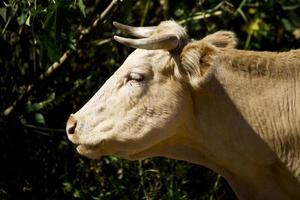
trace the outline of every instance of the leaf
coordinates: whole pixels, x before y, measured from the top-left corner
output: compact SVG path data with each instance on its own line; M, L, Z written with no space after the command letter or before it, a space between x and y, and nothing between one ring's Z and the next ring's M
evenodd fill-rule
M248 24L247 23L246 31L248 35L252 35L253 34L255 36L266 35L270 28L268 24L264 22L261 18L256 18L256 19L252 21Z
M281 21L284 27L287 31L291 31L293 28L293 27L289 20L285 18L282 18Z
M30 14L26 20L25 24L28 26L30 26L30 21L31 17Z
M25 24L26 21L28 17L28 14L26 13L22 13L21 15L17 17L18 24L21 25Z
M83 4L83 0L78 0L77 4L81 12L84 16L85 18L86 14L85 9L86 7L84 3Z
M69 48L74 51L76 50L76 43L75 39L71 39L70 41L69 39L68 46Z
M182 16L184 14L184 10L181 8L177 8L175 11L175 16L178 17Z
M29 103L27 104L25 109L27 113L37 112L38 111L42 109L43 107L42 103L35 103L33 104Z
M261 19L259 18L258 18L254 20L248 25L247 31L248 33L252 33L258 31L259 29L259 24L261 23Z
M300 4L296 4L294 5L285 5L287 6L284 5L282 6L283 10L287 10L285 11L290 10L295 10L299 8L300 8Z
M71 192L72 190L72 184L69 182L64 182L63 185L63 190L66 192Z
M255 8L249 8L248 12L250 12L248 13L253 15L257 13L257 9Z
M81 196L81 194L79 190L75 190L74 194L73 192L73 197L78 198L82 197Z
M31 16L33 17L37 17L42 14L45 14L47 12L46 9L45 9L41 6L40 5L38 6L34 9L31 10Z
M92 41L91 43L97 46L99 46L103 45L112 41L112 39L110 38L106 38L108 39L104 39L96 40Z
M46 52L46 53L48 57L51 61L56 61L60 57L59 53L59 49L55 43L54 39L49 36L45 35L41 35L43 36L40 36L40 41L43 48L45 48Z
M55 17L54 17L56 10L52 10L49 12L47 12L47 17L44 23L44 24L43 28L46 29L50 29L53 25L55 22Z
M35 113L34 116L34 118L36 122L41 124L45 124L45 120L43 115L40 113Z
M0 15L3 19L6 23L7 17L7 8L5 7L1 8L0 9Z

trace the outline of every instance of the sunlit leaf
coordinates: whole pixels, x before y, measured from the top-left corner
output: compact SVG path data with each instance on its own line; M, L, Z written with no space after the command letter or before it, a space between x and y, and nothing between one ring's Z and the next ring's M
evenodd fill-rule
M284 27L287 31L291 31L293 28L293 27L289 20L285 18L282 18L281 21Z
M256 19L251 22L250 23L248 26L247 31L248 33L252 33L258 31L259 29L259 24L263 21L259 18Z
M85 17L86 15L85 9L86 7L84 3L83 0L78 0L77 3L78 6L81 12Z
M28 26L30 26L30 22L31 16L29 15L26 20L25 24Z
M75 190L75 193L74 191L73 195L75 198L80 198L81 196L81 194L79 190Z
M69 182L64 182L63 185L63 190L66 192L71 192L72 190L72 184Z
M44 106L40 103L37 103L33 104L29 103L27 104L25 109L27 113L37 112L38 111L42 109L43 107Z
M36 122L41 124L45 124L45 120L43 115L40 113L35 113L34 116L34 118Z
M7 8L5 7L1 8L0 9L0 15L3 19L6 23L7 17Z
M19 25L21 25L25 24L26 21L28 17L29 16L25 13L21 14L19 17L18 15L18 19L17 17Z
M255 14L257 11L257 9L253 8L251 8L247 11L251 14Z
M179 8L175 10L175 14L178 18L179 17L184 14L184 10L180 8Z

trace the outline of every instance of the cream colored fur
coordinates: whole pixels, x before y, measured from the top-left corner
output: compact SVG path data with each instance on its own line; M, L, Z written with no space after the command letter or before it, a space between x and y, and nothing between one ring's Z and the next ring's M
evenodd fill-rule
M188 43L179 54L161 50L135 50L115 73L90 100L87 104L72 116L72 120L76 120L77 124L75 134L68 134L68 138L74 143L78 145L77 151L81 154L91 158L99 158L105 155L115 155L134 160L157 156L162 156L204 165L221 174L226 178L240 199L300 199L300 50L279 53L248 51L234 49L236 42L234 34L226 31L221 31L206 37L201 40ZM174 22L170 21L162 23L155 34L166 31L176 32L180 38L186 40L187 36L185 30ZM138 81L131 79L137 74L144 79ZM162 27L173 27L167 29Z

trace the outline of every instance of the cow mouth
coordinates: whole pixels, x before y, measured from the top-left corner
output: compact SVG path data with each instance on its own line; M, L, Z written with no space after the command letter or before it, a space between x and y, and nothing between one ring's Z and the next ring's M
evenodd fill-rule
M91 150L95 148L95 145L91 145L81 144L77 144L75 145L77 150L79 151L86 150Z

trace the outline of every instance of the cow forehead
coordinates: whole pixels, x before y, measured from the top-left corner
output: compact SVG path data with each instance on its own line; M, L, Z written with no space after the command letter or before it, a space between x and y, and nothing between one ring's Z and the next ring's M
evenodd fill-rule
M137 49L131 53L128 57L123 64L125 66L131 68L133 68L141 66L148 66L153 68L153 70L163 64L166 60L170 59L170 55L171 56L169 52L164 50L151 50Z

